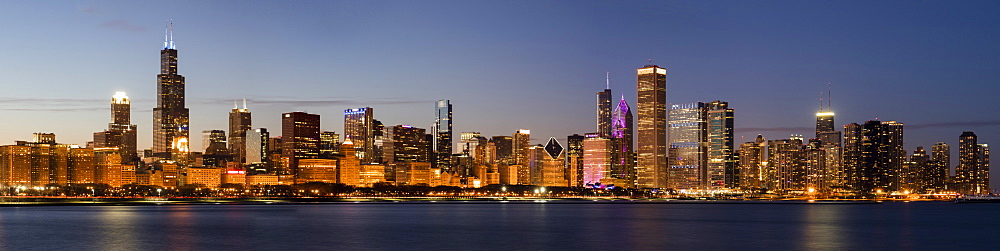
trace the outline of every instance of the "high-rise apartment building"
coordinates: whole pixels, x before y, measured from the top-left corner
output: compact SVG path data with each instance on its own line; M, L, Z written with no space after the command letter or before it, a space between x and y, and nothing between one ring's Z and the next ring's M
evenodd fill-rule
M956 168L955 180L961 193L968 194L986 194L990 193L989 178L989 152L988 145L984 144L979 144L977 135L973 132L969 131L964 131L960 137L959 150L959 164Z
M637 70L637 137L638 141L637 148L636 186L640 188L666 187L667 151L666 77L667 73L666 69L653 65L648 65Z
M291 174L295 174L295 170L298 166L298 159L315 159L319 157L320 121L320 115L301 112L282 113L282 158L287 164L284 169L279 169L278 173L284 175Z
M172 38L172 22L167 27L163 50L161 50L160 73L157 77L157 105L153 110L153 144L152 148L153 156L168 159L187 158L179 155L188 152L186 144L189 140L189 109L185 107L185 80L183 76L178 74L178 54Z
M903 124L895 121L876 121L872 120L861 124L853 123L844 126L844 144L843 163L846 174L846 185L862 195L869 196L880 193L887 193L901 190L901 184L900 174L903 169L903 164L906 160L906 153L903 147Z
M234 161L238 163L246 163L246 132L252 128L252 116L246 104L246 99L243 99L243 109L237 107L234 100L234 106L229 115L229 151L232 156Z
M434 167L442 169L444 171L452 171L450 170L453 143L452 122L452 105L449 100L437 100L435 108L435 122L434 126L435 140L435 163Z

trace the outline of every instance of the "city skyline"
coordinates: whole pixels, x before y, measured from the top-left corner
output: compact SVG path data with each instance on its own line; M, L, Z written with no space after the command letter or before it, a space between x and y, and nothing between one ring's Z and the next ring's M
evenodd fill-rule
M751 90L736 88L741 82L730 80L717 84L702 84L713 79L703 73L714 69L710 63L691 64L665 55L679 51L664 44L660 52L630 55L628 64L590 63L574 72L536 75L550 66L534 65L540 69L520 69L498 68L503 71L476 71L480 73L499 73L531 83L547 82L564 77L574 77L552 86L535 87L530 91L497 83L471 83L480 93L464 93L452 91L468 87L454 85L462 82L444 82L439 86L432 85L438 74L447 75L453 72L445 68L430 68L425 78L404 78L419 73L405 67L414 65L390 63L383 65L390 79L429 83L427 90L378 84L388 79L374 78L359 85L375 85L370 94L354 95L349 91L344 96L359 96L351 100L323 95L324 91L349 90L356 86L349 83L321 82L303 84L285 83L295 92L277 92L288 96L259 95L274 90L263 80L248 81L246 86L215 84L248 80L247 76L212 74L216 69L228 69L214 60L255 59L208 51L220 41L203 40L206 31L194 17L186 21L176 17L179 35L188 28L191 34L177 39L179 66L187 84L187 95L191 100L191 132L228 128L226 118L231 100L247 96L250 110L257 114L252 127L280 131L280 114L299 110L324 116L320 130L344 133L343 128L337 128L340 110L367 106L380 109L376 118L388 125L409 124L428 129L433 122L430 107L434 100L445 99L455 103L455 131L481 131L485 135L507 135L519 128L531 129L534 134L531 144L541 144L547 138L594 132L593 93L605 86L600 76L610 71L612 98L621 95L635 103L635 76L628 73L646 63L646 56L669 71L667 102L673 104L727 100L736 111L736 144L751 141L759 132L769 139L787 138L791 134L810 135L818 106L813 107L816 92L826 89L827 83L833 83L833 111L837 113L838 126L870 120L898 121L907 125L906 152L921 146L928 148L939 140L956 147L961 131L976 131L980 142L992 142L996 137L996 121L971 109L948 110L941 107L965 104L976 108L974 100L995 87L980 85L966 94L968 99L925 103L934 117L910 113L907 98L929 92L942 97L957 90L968 90L968 86L949 86L949 90L909 88L894 89L898 93L877 88L861 89L877 83L833 78L843 73L812 68L816 79L762 85L760 89L780 91L763 95L759 100L748 99L742 95L759 94ZM41 76L28 74L42 69L32 68L31 59L24 65L15 65L8 61L3 62L12 80L23 80L29 75L38 86L28 86L5 97L0 114L24 119L2 122L6 132L0 139L9 142L28 139L33 132L55 133L59 142L82 145L107 125L107 96L118 91L125 91L132 99L133 120L137 125L139 148L145 149L151 146L151 120L156 81L150 77L156 66L143 64L155 58L150 52L160 36L145 36L157 33L154 24L164 20L143 20L143 24L113 24L113 20L89 28L128 37L136 41L149 41L148 45L129 44L104 49L113 55L137 55L137 60L127 60L113 64L135 65L139 72L121 71L111 68L100 70L97 76L112 75L121 78L84 78L102 82L113 82L120 86L92 85L85 91L72 91L75 87L57 83L60 75L74 73L73 69L52 69L54 76ZM260 76L267 78L300 78L293 69ZM82 16L104 13L102 8L79 7L73 11ZM279 61L252 62L259 67L282 67ZM893 88L908 81L881 76ZM31 96L40 92L36 88L51 89L55 87L66 90L45 92L52 96ZM780 75L809 66L789 67L769 74ZM994 73L978 72L984 83L995 79ZM190 139L192 149L201 149L200 139ZM347 71L343 76L362 77L372 75ZM745 74L732 69L722 73L751 76L762 72ZM511 109L489 109L496 101ZM773 106L774 98L777 94L783 105ZM20 99L35 100L37 104L27 105ZM526 98L510 98L509 93L521 94ZM92 39L114 44L115 39ZM721 88L712 93L698 88ZM935 87L918 81L916 87ZM487 65L503 61L478 61ZM49 55L37 52L41 60ZM36 117L39 110L48 115ZM525 108L542 105L545 109ZM497 87L512 88L497 92ZM34 47L43 51L57 49ZM733 56L732 60L750 60ZM83 64L92 60L72 61ZM518 122L496 119L505 117ZM108 63L101 56L97 62ZM305 75L322 75L317 71ZM906 72L895 72L898 78ZM134 46L145 48L133 51Z

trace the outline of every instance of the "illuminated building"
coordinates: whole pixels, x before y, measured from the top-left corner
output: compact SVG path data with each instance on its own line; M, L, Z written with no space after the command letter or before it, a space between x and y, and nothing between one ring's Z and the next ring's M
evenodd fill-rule
M989 149L987 144L979 144L977 135L973 132L969 131L964 131L960 137L959 150L959 164L956 168L955 174L955 179L958 184L959 192L966 194L990 194L989 175Z
M609 176L612 159L611 154L612 147L610 139L600 137L598 134L587 134L582 143L583 147L583 184L588 187L592 186L599 185L602 179Z
M0 146L0 181L7 186L31 186L31 147L19 145L6 145L4 146Z
M375 156L375 126L373 114L375 109L368 107L360 108L350 109L344 110L344 136L351 139L354 144L358 158L364 163L370 163L375 162L375 159L381 156Z
M295 170L298 166L298 160L303 159L314 159L319 157L319 150L318 146L320 135L320 115L301 112L292 112L282 114L282 159L287 160L287 165L283 170L279 168L278 175L295 175Z
M513 136L492 136L491 141L496 147L496 163L510 164L514 162Z
M861 124L853 123L844 126L844 153L843 162L846 175L846 185L862 195L871 196L880 191L886 193L900 191L901 185L900 175L906 158L906 153L903 147L903 124L893 121L876 121L872 120Z
M637 151L636 186L640 188L666 187L667 153L667 129L666 98L666 69L653 65L648 65L637 70Z
M256 175L246 175L246 185L251 186L276 185L280 184L278 175L262 174Z
M357 186L361 185L361 160L353 152L355 148L351 138L347 138L341 146L341 152L345 156L339 159L337 173L337 183L339 183L351 186Z
M252 174L274 172L273 168L268 166L269 161L270 135L266 128L255 129L247 130L245 134L245 139L246 143L244 152L246 155L245 164L249 166L248 171L251 171Z
M221 183L224 184L231 184L246 185L246 171L240 170L226 169L223 173Z
M360 177L359 185L365 187L372 187L374 184L387 181L385 178L386 170L383 165L379 164L364 164L360 166L361 169L359 179Z
M222 183L222 176L226 169L220 168L211 168L191 167L183 169L183 175L180 176L179 181L179 186L196 186L208 188L219 188Z
M629 106L623 96L612 114L612 128L610 136L613 145L612 158L612 163L610 169L610 178L625 180L624 181L629 184L617 184L620 186L631 187L634 185L636 177L635 171L634 144L634 128L632 112Z
M427 162L401 162L397 164L396 173L396 179L395 181L396 185L431 185L431 164Z
M566 163L566 177L569 182L569 186L574 187L582 187L585 183L583 182L584 178L584 144L585 136L577 134L567 136Z
M552 136L544 146L540 146L530 147L530 178L531 176L530 184L540 186L567 186L567 181L565 177L565 164L564 149L558 141Z
M453 153L452 148L452 140L453 136L452 131L452 105L449 100L437 100L435 108L435 122L434 126L435 140L435 151L436 155L435 160L435 168L440 168L446 171L450 171L451 157Z
M768 155L768 165L773 169L776 174L776 186L768 188L786 192L793 191L802 191L806 190L806 167L803 140L802 135L792 135L791 139L769 140L767 149Z
M339 154L340 150L340 135L334 132L326 131L320 132L320 143L319 148L320 154L320 158L334 158L334 155Z
M297 176L296 183L322 182L327 183L337 183L338 164L336 159L299 159L296 175Z
M207 130L202 132L203 142L203 148L202 165L208 167L223 167L225 163L233 160L233 156L230 154L227 142L226 132L223 130Z
M744 189L759 189L767 187L773 176L768 173L766 152L767 146L767 141L762 135L758 135L754 141L741 144L739 152L739 166L741 175L739 185Z
M946 190L950 176L950 146L942 142L938 142L932 146L930 159L925 170L926 173L921 175L925 180L924 190L936 192Z
M178 138L189 138L189 110L185 106L185 82L184 77L178 74L178 52L175 47L172 37L172 23L168 26L164 43L164 47L161 51L160 72L158 76L157 105L153 110L153 141L152 152L155 157L171 159L177 157L174 153L179 152L173 148Z
M91 148L69 148L68 165L68 183L75 184L84 184L95 183L94 176L94 150Z
M125 92L116 92L111 101L111 121L106 131L94 133L94 146L106 148L118 148L124 164L135 164L138 159L136 141L136 125L130 124L130 100Z
M229 115L229 134L228 147L229 153L233 156L232 160L238 163L246 163L246 137L247 139L246 132L252 128L252 118L251 113L247 107L245 98L244 97L242 109L238 108L234 101L234 106Z
M94 148L94 176L95 178L94 183L103 184L107 184L113 187L121 187L122 185L121 180L123 172L123 165L117 148Z
M608 77L606 87L603 91L597 93L597 133L602 137L610 138L612 133L612 93L610 87L610 82Z
M706 103L704 112L707 124L706 141L708 143L707 154L707 169L702 171L703 182L707 188L735 188L739 187L740 173L734 155L734 110L728 106L728 102L717 101Z
M512 159L514 164L528 166L528 147L530 147L530 130L524 129L520 129L512 135Z
M672 104L668 114L669 132L669 167L667 171L667 182L666 187L677 189L686 189L707 188L707 184L703 182L707 163L708 146L706 141L707 137L707 131L705 117L703 116L705 107L704 103L696 102L697 103L677 104Z

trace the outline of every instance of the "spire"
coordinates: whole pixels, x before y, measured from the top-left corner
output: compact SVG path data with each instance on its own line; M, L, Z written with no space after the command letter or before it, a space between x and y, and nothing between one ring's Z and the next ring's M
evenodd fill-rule
M237 100L234 100L234 109L233 107L234 110L238 109L237 102Z
M165 31L164 49L175 49L175 46L173 41L172 30L172 19L167 21L166 20Z
M247 106L246 99L244 96L243 101L243 109L246 110L247 110Z
M823 100L822 94L824 93L820 92L819 95L820 111L824 111Z

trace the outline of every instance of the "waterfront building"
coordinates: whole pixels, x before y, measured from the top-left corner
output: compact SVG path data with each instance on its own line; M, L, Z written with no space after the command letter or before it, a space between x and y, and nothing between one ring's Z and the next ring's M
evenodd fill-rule
M278 170L278 175L294 175L300 159L316 159L319 155L319 150L318 146L319 140L320 115L301 112L282 113L282 141L283 145L281 155L281 157L287 164Z
M741 175L740 178L740 187L746 190L756 189L771 188L770 183L774 183L772 178L774 175L769 173L768 169L766 153L767 147L767 141L762 135L758 135L754 141L741 144L739 152L739 166Z
M513 163L519 165L528 166L528 149L530 146L530 130L524 129L518 129L512 136L512 155Z
M245 131L245 152L246 156L244 164L248 166L247 170L252 174L274 172L273 168L268 165L269 161L270 141L270 135L266 128L259 128Z
M989 152L988 145L984 144L979 144L977 135L973 132L969 131L964 131L960 137L959 150L959 164L956 168L955 180L958 186L959 192L966 194L986 194L990 193L989 184Z
M666 69L653 65L648 65L637 70L637 136L638 142L637 147L636 186L640 188L666 187L667 153L667 129L666 98Z
M353 145L353 141L348 137L341 146L341 151L343 155L338 162L338 167L336 175L337 183L339 183L351 186L361 186L361 173L362 171L361 166L362 162L353 151L357 148Z
M844 126L844 162L846 177L846 185L861 195L869 196L874 194L901 191L901 181L900 177L906 157L906 153L903 147L903 124L895 121L878 121L872 120L861 124L853 123Z
M334 159L299 159L296 175L296 183L322 182L327 183L338 183L337 177L339 169L338 168L338 161Z

